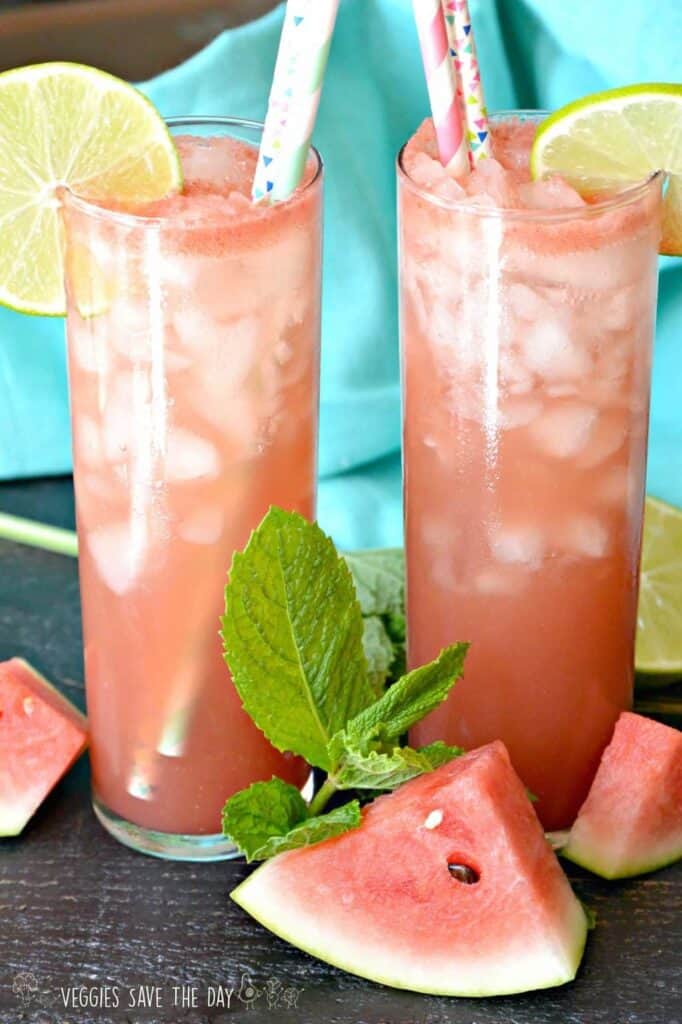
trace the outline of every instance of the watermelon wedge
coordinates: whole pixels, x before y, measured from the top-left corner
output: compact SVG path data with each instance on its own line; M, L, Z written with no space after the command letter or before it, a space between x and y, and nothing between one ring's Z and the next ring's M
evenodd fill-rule
M546 840L532 806L501 742L494 742L414 780L369 805L358 828L333 839L281 854L259 868L232 892L232 899L270 930L292 944L348 972L398 988L439 995L492 996L560 985L575 978L586 939L587 922L583 911Z
M682 857L682 732L634 713L623 712L618 720L611 742L605 751L590 791L568 836L567 844L561 851L563 856L607 879L625 878L661 868Z
M0 837L18 835L54 786L83 752L87 744L86 718L23 659L14 658L0 664Z

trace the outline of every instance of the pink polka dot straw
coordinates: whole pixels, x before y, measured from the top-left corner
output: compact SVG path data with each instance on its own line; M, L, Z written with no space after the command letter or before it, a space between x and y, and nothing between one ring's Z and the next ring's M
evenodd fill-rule
M491 156L491 144L487 114L470 13L467 0L441 0L444 14L450 52L457 84L457 92L466 129L469 163L472 169L481 160Z
M413 0L413 7L425 72L431 110L435 128L441 162L454 178L467 174L469 169L468 152L458 98L454 64L451 58L443 8L440 0Z

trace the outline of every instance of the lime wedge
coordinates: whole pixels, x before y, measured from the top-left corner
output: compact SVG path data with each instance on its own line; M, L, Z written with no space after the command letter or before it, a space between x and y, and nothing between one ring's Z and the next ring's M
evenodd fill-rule
M663 235L661 252L682 256L682 114L682 85L654 83L624 87L594 94L573 102L552 114L539 128L531 154L531 173L535 179L551 174L560 174L585 196L621 189L645 179L655 171L665 171L669 177L664 206Z
M14 69L0 74L0 303L22 312L59 316L65 314L66 304L63 280L63 253L59 191L65 188L84 198L101 201L133 202L159 199L182 187L182 173L176 149L161 116L147 99L133 87L104 72L78 64L48 63Z
M682 676L682 510L650 497L646 499L635 663L637 672L652 676Z

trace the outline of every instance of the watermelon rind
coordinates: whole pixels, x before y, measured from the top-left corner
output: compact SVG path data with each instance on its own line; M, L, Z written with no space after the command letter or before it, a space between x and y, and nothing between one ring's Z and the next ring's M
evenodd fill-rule
M682 734L669 726L630 712L623 712L616 725L611 741L605 750L590 790L560 852L563 857L607 880L625 879L659 870L682 858Z
M258 868L230 894L233 901L271 932L293 946L343 971L389 987L436 996L480 998L514 994L560 986L574 980L581 962L588 934L586 915L577 900L559 948L548 948L521 961L517 956L493 965L489 960L481 961L480 968L473 977L469 963L459 968L456 962L452 963L450 977L446 979L436 970L432 975L420 965L416 967L397 958L388 947L382 957L373 959L363 951L362 935L349 935L341 946L337 935L333 947L325 938L325 926L312 907L303 915L281 891L275 879L271 881L272 861Z
M439 996L487 997L560 986L575 979L589 930L587 919L546 840L534 811L501 743L495 742L408 783L365 808L361 825L348 833L309 847L280 854L257 869L231 893L232 900L269 930L295 947L345 971L390 987ZM457 863L475 864L480 875L475 885L455 889L447 867L452 856Z
M30 798L20 803L11 805L4 802L0 802L0 838L12 838L17 836L22 832L33 812L33 800Z
M655 872L673 864L682 858L682 842L678 841L668 849L659 850L637 860L625 859L621 860L604 858L604 850L575 836L560 850L561 856L575 864L608 881L632 878L641 875Z

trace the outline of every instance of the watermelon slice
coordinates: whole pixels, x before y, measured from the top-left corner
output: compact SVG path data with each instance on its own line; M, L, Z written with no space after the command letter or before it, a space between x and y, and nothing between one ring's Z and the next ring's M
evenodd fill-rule
M17 657L0 664L0 836L18 835L51 790L81 754L87 745L86 718L26 662Z
M546 840L532 806L501 742L494 742L411 781L365 808L361 826L336 838L282 854L261 866L232 892L231 898L269 929L292 944L344 970L393 987L439 995L492 996L560 985L575 978L586 939L587 919Z
M682 857L682 732L634 713L623 712L618 720L611 742L605 751L592 786L572 828L562 855L606 879L625 878L661 868Z

